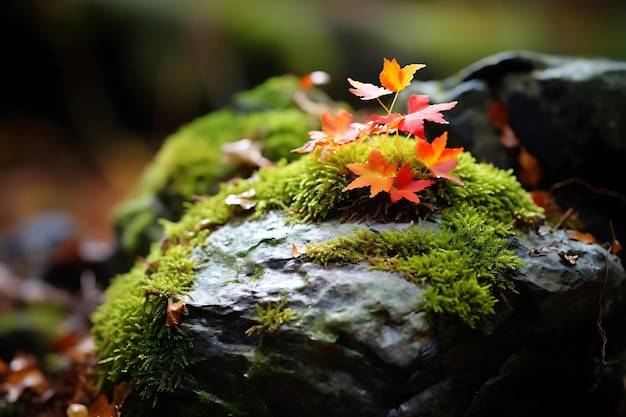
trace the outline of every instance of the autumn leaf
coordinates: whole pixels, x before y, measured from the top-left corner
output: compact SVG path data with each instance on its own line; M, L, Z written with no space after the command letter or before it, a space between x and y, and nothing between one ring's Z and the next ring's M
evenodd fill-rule
M333 117L327 110L322 116L322 131L310 131L309 135L312 139L299 148L292 150L292 152L304 153L313 151L318 147L338 147L355 141L360 138L362 131L365 127L358 123L353 123L353 115L344 109L342 109Z
M327 84L330 80L330 75L323 71L314 71L305 75L300 78L300 88L303 90L309 90L316 86L321 85Z
M440 111L449 110L455 107L458 101L431 105L428 96L412 94L407 102L408 114L395 113L384 116L378 115L372 115L366 119L377 124L386 125L390 130L397 129L405 133L411 134L418 138L425 138L424 127L424 121L426 120L437 123L444 124L448 123Z
M115 405L110 403L105 395L101 394L89 407L89 412L88 417L119 417L120 414L118 410Z
M537 188L543 177L543 166L537 157L536 157L529 152L525 146L520 146L518 156L519 169L518 176L521 183L527 188Z
M168 297L167 313L166 318L166 327L177 326L181 323L182 319L182 315L185 306L185 302L182 298L175 302L174 302L172 297Z
M408 86L412 80L415 72L420 69L426 66L422 64L410 64L401 68L395 58L390 61L384 57L383 69L380 74L379 78L382 86L393 92L399 92Z
M520 144L520 140L519 140L509 124L508 113L505 103L501 101L494 101L487 113L487 117L491 122L500 132L500 142L505 148L510 149L517 148Z
M382 191L389 192L393 184L393 177L396 172L397 164L388 165L387 159L382 155L378 149L374 148L370 152L367 163L356 163L348 164L347 167L354 173L359 176L341 191L343 191L370 186L370 199Z
M407 102L408 114L402 119L398 125L398 129L405 133L409 133L420 138L424 138L424 121L426 120L437 123L444 124L448 123L444 118L440 111L449 110L455 107L457 101L432 105L429 102L429 96L412 94Z
M351 93L361 98L361 100L370 100L375 99L384 95L387 95L393 92L383 87L380 87L373 84L356 81L348 78L348 82L354 87L347 90Z
M575 240L587 243L600 243L596 237L592 234L587 232L583 232L578 230L566 230L567 235L569 239Z
M426 165L432 174L437 178L446 178L451 180L462 186L464 185L460 179L449 172L456 167L458 155L463 151L463 148L445 148L447 143L447 132L444 132L442 135L434 139L432 144L421 138L416 138L415 154L417 159Z
M420 203L420 198L414 193L425 189L437 181L433 180L413 180L414 173L410 168L408 163L405 163L399 170L394 180L394 186L391 187L390 194L391 202L395 203L403 198L413 202L417 204Z

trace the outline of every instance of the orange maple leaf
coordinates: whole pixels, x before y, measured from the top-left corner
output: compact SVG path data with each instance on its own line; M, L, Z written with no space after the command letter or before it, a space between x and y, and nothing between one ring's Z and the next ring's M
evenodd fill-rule
M384 95L387 95L393 92L385 88L377 86L373 84L356 81L348 77L348 81L352 86L353 88L348 89L351 93L361 98L361 100L370 100L378 98Z
M292 150L292 152L304 153L313 151L318 147L338 147L357 140L361 137L362 130L366 128L363 124L353 123L353 115L344 109L342 109L333 117L328 110L322 116L322 131L310 131L309 134L311 140L305 143L302 147Z
M370 198L383 191L388 192L391 190L397 167L397 164L388 165L388 161L385 157L378 149L374 148L370 152L367 163L355 163L347 164L347 167L354 173L359 176L345 187L341 192L358 188L370 186Z
M399 170L394 180L394 186L391 187L390 194L391 202L394 203L404 198L417 204L420 203L420 198L414 193L425 189L437 181L433 180L413 180L414 173L410 168L408 163L405 163Z
M464 185L460 179L448 172L456 167L458 155L463 151L463 147L459 148L445 148L448 136L446 131L442 135L434 139L431 144L424 139L417 137L416 140L415 152L416 158L427 166L432 174L437 178L447 178L457 183L462 186Z
M379 77L382 86L393 92L399 92L408 86L412 80L415 72L420 69L426 66L422 64L410 64L401 68L395 58L390 61L384 57L383 69L380 74Z

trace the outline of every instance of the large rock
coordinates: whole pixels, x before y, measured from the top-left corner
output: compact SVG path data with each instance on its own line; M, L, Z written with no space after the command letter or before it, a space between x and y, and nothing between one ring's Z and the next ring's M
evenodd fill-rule
M292 256L292 245L301 248L310 243L326 241L364 227L379 231L408 228L407 223L365 224L331 222L287 225L282 214L273 212L258 220L230 223L210 235L204 247L196 248L192 255L199 263L197 283L187 304L188 312L181 329L194 335L195 364L188 370L203 389L190 393L183 386L173 398L185 398L185 404L207 397L212 415L236 415L236 410L254 416L476 416L493 415L522 416L550 411L565 415L604 415L616 405L622 382L613 366L603 366L603 345L597 324L602 304L603 324L611 341L615 334L611 325L623 317L626 277L622 266L602 246L569 239L565 231L525 234L511 240L516 253L526 265L513 280L518 292L497 304L496 313L473 330L454 321L438 318L423 312L423 288L398 274L370 269L366 263L324 267ZM271 332L249 336L245 331L258 324L259 311L282 302L295 316ZM424 225L437 231L436 221Z

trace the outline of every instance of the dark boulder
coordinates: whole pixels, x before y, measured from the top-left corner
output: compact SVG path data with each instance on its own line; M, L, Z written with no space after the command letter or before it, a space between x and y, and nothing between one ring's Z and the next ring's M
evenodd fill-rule
M563 415L605 415L614 410L621 393L621 372L602 355L603 341L597 324L602 304L604 325L609 335L609 347L620 338L626 291L626 276L621 265L603 246L571 240L565 231L523 234L509 242L526 265L513 280L517 292L497 304L496 312L474 330L455 321L424 313L421 295L425 288L410 282L399 274L370 269L367 263L321 266L292 257L292 247L344 236L365 225L329 221L318 224L286 225L282 214L272 213L258 220L229 224L211 234L205 247L197 248L192 255L199 263L197 285L188 302L183 331L194 335L195 364L188 369L196 382L195 388L183 387L173 396L188 405L207 397L212 415L236 415L236 411L254 416L475 416L494 415L523 416L551 411ZM259 311L274 305L291 314L275 331L245 333L258 323ZM408 228L407 224L367 224L376 231ZM436 231L436 222L427 226Z
M428 94L436 102L458 101L457 107L448 113L450 136L478 159L490 162L501 168L513 168L524 185L531 190L550 190L557 203L564 209L571 207L576 210L583 224L602 242L612 242L609 220L613 222L619 239L626 241L626 184L623 180L622 169L626 156L626 62L596 58L564 57L521 51L511 51L485 58L467 67L454 76L441 81L413 82L408 93ZM506 123L519 142L514 144L502 139L502 123ZM494 124L494 104L502 112ZM430 126L434 130L442 126Z

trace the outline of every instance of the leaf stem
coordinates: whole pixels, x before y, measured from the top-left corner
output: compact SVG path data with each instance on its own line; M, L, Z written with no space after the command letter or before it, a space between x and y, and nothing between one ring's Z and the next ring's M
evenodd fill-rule
M396 92L394 96L393 100L389 108L385 108L386 111L387 109L387 114L389 115L393 109L396 102L398 96L398 92Z
M376 99L379 103L384 109L387 112L388 116L391 112L391 111L388 107L384 105L380 98L381 97L377 97Z

